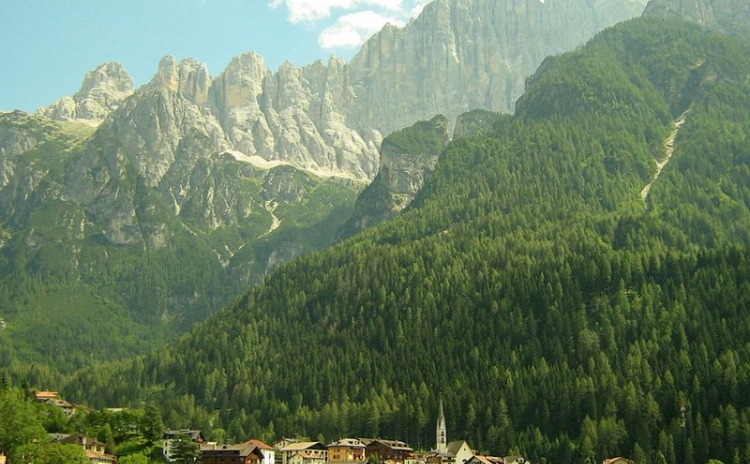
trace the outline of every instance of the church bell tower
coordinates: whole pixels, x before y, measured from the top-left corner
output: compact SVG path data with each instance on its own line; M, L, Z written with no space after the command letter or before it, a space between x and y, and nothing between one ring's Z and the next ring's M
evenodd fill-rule
M438 453L447 453L447 437L446 422L444 414L443 405L442 399L441 398L439 408L439 413L437 421L436 434L436 449Z

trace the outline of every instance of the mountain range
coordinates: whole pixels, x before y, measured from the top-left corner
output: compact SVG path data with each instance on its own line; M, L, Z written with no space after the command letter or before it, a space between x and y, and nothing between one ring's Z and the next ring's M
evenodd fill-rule
M601 32L583 48L546 60L528 83L514 115L474 114L466 132L445 144L441 118L419 123L394 134L393 146L443 148L430 176L403 213L333 247L285 265L245 297L168 348L126 364L103 365L80 371L66 388L69 395L102 406L116 402L161 404L170 424L200 424L209 433L238 440L248 436L300 435L325 440L342 435L404 437L424 447L431 446L432 418L443 400L450 437L464 437L483 453L525 455L533 462L591 462L624 455L638 462L726 462L747 459L748 432L740 425L750 418L748 335L750 212L749 174L750 43L672 19L643 17Z
M106 63L87 74L79 92L33 114L17 112L0 115L0 226L2 231L0 316L8 323L0 342L12 357L67 371L99 359L113 359L162 344L223 306L286 261L334 243L337 237L358 231L350 218L374 213L353 210L357 194L386 164L401 163L402 152L379 158L384 135L422 119L445 114L444 137L450 136L457 115L477 107L495 112L511 110L526 77L545 57L579 45L602 28L639 14L645 5L635 1L562 2L466 0L440 0L428 5L420 16L402 29L388 26L367 42L349 64L335 58L300 68L286 63L273 73L261 57L251 52L236 57L219 76L211 76L203 63L164 57L150 83L136 89L126 70L118 63ZM420 172L413 182L392 181L409 186L398 208L406 206L431 168L405 163ZM96 334L102 331L111 334L106 341ZM378 222L364 219L359 226Z
M675 18L679 1L654 0L646 9L649 14L605 30L578 49L542 61L509 116L488 108L461 115L451 133L451 117L431 116L392 133L382 141L380 172L358 198L348 240L280 266L249 292L166 347L132 360L90 365L63 379L65 397L97 407L157 405L172 427L200 426L208 436L229 441L304 435L324 442L343 435L404 438L421 449L431 447L434 412L444 403L450 439L461 437L486 454L527 456L533 462L594 462L621 455L643 463L741 462L750 458L747 422L750 418L750 321L746 313L750 296L750 150L750 45L740 27L727 29L726 17L708 25L702 18L720 18L717 2L699 2L702 13ZM212 151L210 132L173 125L184 143L173 146L151 138L119 138L138 123L116 122L118 114L148 115L146 108L180 108L169 116L184 122L210 118L161 81L141 91L150 98L126 98L97 128L22 114L5 115L16 123L8 147L33 147L38 133L45 142L26 151L20 165L53 168L44 154L53 147L70 147L67 172L84 172L75 184L98 183L113 191L101 198L153 198L135 211L145 244L144 261L162 259L155 267L129 263L108 276L111 281L158 293L159 287L133 285L130 275L142 276L142 281L203 285L196 294L214 289L208 267L183 267L169 251L177 230L189 237L231 215L189 215L183 205L175 221L157 228L160 209L188 204L165 182L175 170L126 148L125 139L160 151L196 171L205 168L245 183L259 174L265 188L306 185L335 197L341 176L322 180L292 165L274 167L305 182L267 182L258 172L233 170L240 155L232 148L204 162L199 151ZM14 364L17 348L0 345L3 362L14 376L31 385L56 379L40 367ZM130 228L119 225L94 237L106 259L130 252ZM86 192L46 187L44 175L14 188L18 199L61 190L65 198ZM275 220L277 191L263 205L269 222L254 236L284 232ZM32 295L48 283L27 272L14 288L18 295ZM63 210L23 207L15 209L46 225ZM6 254L3 263L25 270L39 268L43 263ZM34 244L60 230L38 228L21 243ZM2 237L10 251L18 235L4 222ZM193 241L185 241L177 256L202 252ZM91 141L76 149L76 131L88 132ZM349 214L321 222L337 230ZM75 280L61 273L54 281L63 289ZM157 117L143 127L167 126ZM126 226L130 214L114 216ZM101 210L102 226L113 220Z

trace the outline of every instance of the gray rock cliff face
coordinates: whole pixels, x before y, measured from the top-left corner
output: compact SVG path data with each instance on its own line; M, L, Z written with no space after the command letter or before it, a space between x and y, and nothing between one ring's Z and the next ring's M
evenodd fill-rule
M524 81L547 56L577 47L605 27L641 14L647 0L437 0L427 6L421 15L402 29L389 25L369 40L349 63L336 58L301 68L285 62L274 74L261 57L251 52L237 57L214 79L203 64L189 58L180 62L171 57L164 57L149 87L161 89L179 97L164 100L167 105L151 106L155 112L191 114L189 119L204 118L206 126L199 131L212 137L214 146L268 162L285 163L321 176L368 180L375 178L380 165L378 151L384 135L441 113L453 122L460 114L478 108L499 112L512 112L515 100L523 93ZM133 99L154 98L147 92L134 92L128 75L120 65L107 64L89 73L80 92L42 111L54 119L73 119L101 122L131 95ZM174 142L172 147L159 146L144 167L155 168L155 182L173 158ZM144 136L142 149L154 148ZM167 155L166 161L154 161L161 155ZM163 141L171 138L175 133L164 134ZM180 107L168 109L170 102Z
M350 96L346 84L346 65L342 60L332 59L325 66L321 61L299 69L285 62L275 74L265 81L261 107L272 136L260 145L270 151L269 159L284 161L319 175L349 177L362 180L373 178L377 168L377 150L382 138L378 132L370 130L357 131L349 127L343 112Z
M134 87L132 79L125 69L121 64L113 62L101 65L87 74L78 93L71 97L65 97L48 107L39 111L52 119L63 120L74 120L85 121L95 124L100 122L111 112L119 106L122 101L134 93Z
M638 16L643 12L646 0L562 0L541 2L537 0L438 0L426 6L422 14L403 29L389 26L369 40L349 64L350 81L357 98L348 118L354 127L373 127L385 133L407 126L416 120L428 119L437 114L444 114L452 122L462 113L478 108L501 112L512 112L516 100L524 91L524 81L547 56L561 53L583 44L597 32L620 21Z
M42 142L41 137L32 130L14 126L29 116L25 113L17 110L16 112L4 114L0 117L16 123L12 125L4 125L0 126L0 190L7 185L14 179L17 162L14 158L21 154L34 149Z
M391 211L399 212L406 208L421 189L426 179L432 172L437 164L440 153L449 140L449 122L444 116L440 115L425 123L418 123L407 130L426 132L427 141L423 140L416 146L410 146L409 141L402 142L396 137L397 133L384 141L381 151L381 167L379 175L383 177L392 201Z
M441 151L449 141L449 120L440 114L429 121L421 121L407 128L389 135L383 142L381 150L381 166L378 174L374 180L358 197L352 217L339 233L343 236L349 236L393 217L409 206L437 165Z
M750 3L745 0L651 0L647 6L644 14L648 15L683 19L723 33L739 35L750 38Z

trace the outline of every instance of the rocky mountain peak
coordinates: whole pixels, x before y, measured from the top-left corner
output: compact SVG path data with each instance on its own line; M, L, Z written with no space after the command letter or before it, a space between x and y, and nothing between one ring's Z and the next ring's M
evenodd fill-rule
M421 15L403 28L388 26L367 41L348 66L349 78L357 98L349 113L348 122L355 127L371 127L386 133L409 125L415 120L432 118L435 114L445 114L452 122L462 113L478 108L502 112L512 112L516 100L523 92L525 79L534 72L544 58L581 46L597 32L618 22L638 16L643 12L647 0L599 0L595 1L563 0L542 2L534 0L438 0L427 5Z
M179 65L175 57L168 55L160 60L157 71L149 85L157 87L161 87L174 92L178 91L179 87Z
M205 64L190 58L179 61L170 55L163 58L152 81L132 98L149 101L130 104L116 125L135 140L150 141L142 146L163 147L152 154L165 153L173 160L180 140L170 141L167 133L183 135L194 130L209 137L211 145L230 149L248 157L259 156L265 162L283 162L318 175L370 180L377 176L379 145L385 135L420 120L428 120L442 113L453 123L459 115L477 108L498 112L510 112L524 88L524 82L547 56L580 46L601 29L642 13L646 0L559 0L543 2L536 0L437 0L427 5L421 15L404 27L388 25L371 38L348 64L337 57L300 67L286 61L275 73L270 70L263 58L252 52L235 57L218 77L212 78ZM132 94L132 82L104 93L112 98L87 99L101 103L96 111L77 101L84 96L68 97L46 111L57 119L96 118L97 123L119 105L119 99ZM124 71L114 65L102 68L102 72L86 79L86 95L96 94L92 89L109 88ZM150 117L156 125L131 124L121 119L130 113L144 119L144 114L130 111L135 107L154 112ZM189 122L203 126L195 128L180 126ZM153 132L160 128L166 132L160 137Z
M258 106L258 98L263 92L264 83L272 74L264 59L254 52L248 52L232 59L224 72L217 77L216 82L212 90L214 103L223 111L243 106Z
M156 75L152 80L150 85L160 87L173 92L180 92L184 98L201 107L207 105L209 91L212 82L212 78L205 64L191 58L187 58L179 62L172 56L166 56L160 61Z
M133 80L122 64L115 62L110 62L101 65L95 69L87 73L84 79L81 89L75 96L81 97L99 94L111 96L119 96L121 99L131 95L134 91Z
M289 107L303 109L309 106L310 93L304 84L304 80L302 74L302 70L286 60L280 67L274 77L272 94L276 107L282 110Z
M110 113L118 107L123 100L134 93L134 87L132 78L121 64L116 62L104 63L88 73L84 79L80 89L73 97L64 97L52 105L41 110L42 114L56 120L80 120L92 123L99 123Z

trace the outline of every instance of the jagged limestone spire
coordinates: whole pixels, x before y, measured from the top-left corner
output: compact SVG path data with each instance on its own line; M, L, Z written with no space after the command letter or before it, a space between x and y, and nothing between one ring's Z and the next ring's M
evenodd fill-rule
M443 407L443 403L441 398L439 405L439 413L437 421L436 434L436 449L438 453L447 453L447 437L446 422Z

